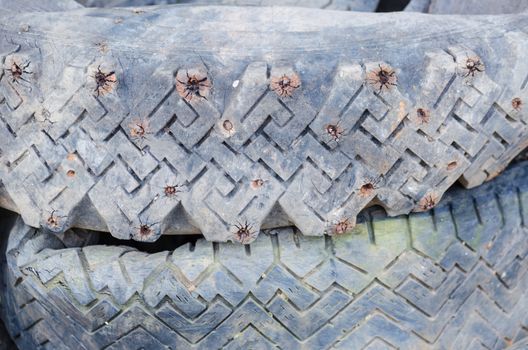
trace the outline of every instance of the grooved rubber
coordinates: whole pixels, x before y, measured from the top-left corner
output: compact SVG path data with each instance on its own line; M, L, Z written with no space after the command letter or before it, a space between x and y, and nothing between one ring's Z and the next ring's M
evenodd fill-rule
M301 349L503 349L528 335L528 164L522 162L497 179L477 189L452 191L439 206L428 212L390 219L374 212L350 234L332 237L305 237L286 229L273 230L246 246L229 243L213 243L202 240L182 246L174 251L146 254L128 247L92 246L65 249L58 237L25 226L20 219L11 231L1 273L10 287L2 289L3 315L10 332L21 349L126 349L144 347L150 349Z
M528 143L528 115L523 101L528 101L527 15L487 17L434 16L406 13L382 15L292 8L182 7L131 9L87 9L57 13L35 13L0 17L0 59L5 67L0 73L0 180L0 205L20 213L27 225L61 233L70 227L109 231L118 238L154 241L162 234L201 233L209 240L250 242L261 229L295 224L305 235L331 234L352 227L360 210L374 203L382 205L391 216L431 208L457 179L470 188L496 176ZM185 86L191 78L203 85L190 91ZM181 185L172 195L165 195L165 186ZM236 235L247 222L247 238ZM95 77L103 74L102 82L98 88Z

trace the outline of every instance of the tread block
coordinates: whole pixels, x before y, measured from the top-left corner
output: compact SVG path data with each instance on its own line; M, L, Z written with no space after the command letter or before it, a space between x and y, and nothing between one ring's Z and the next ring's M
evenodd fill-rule
M0 176L7 194L28 225L47 227L48 211L58 210L65 219L55 232L85 224L81 219L92 206L99 214L93 228L106 227L115 237L153 241L173 227L188 227L213 241L236 241L233 226L248 221L255 233L243 243L249 243L269 221L272 208L279 207L304 235L318 236L332 231L336 223L347 218L353 225L360 212L374 200L394 216L421 209L424 198L434 194L434 205L457 180L472 188L496 176L528 143L528 125L524 109L512 106L513 98L528 99L526 80L528 65L525 58L528 36L509 21L499 28L490 28L468 48L459 38L440 37L435 50L425 45L374 52L384 61L368 61L370 46L360 56L345 45L342 52L325 46L323 56L312 50L294 50L303 40L290 41L290 32L281 32L285 39L274 42L279 57L255 53L233 60L217 57L210 51L151 50L147 58L142 51L124 53L114 44L112 56L81 44L74 54L66 46L55 46L38 37L25 40L25 32L13 37L7 30L2 72L0 79L0 108L6 143L2 148ZM86 8L79 17L104 38L109 23L100 23L103 10L91 16ZM184 189L167 202L162 193L167 181ZM188 94L185 85L193 77L202 79L199 94ZM159 13L152 9L157 14L154 24L180 23L168 19L174 10ZM19 82L11 74L12 63L28 64ZM112 75L102 91L93 78L99 73ZM154 224L150 235L140 235L137 228L147 221ZM184 10L208 15L209 7L188 7ZM372 193L365 195L359 190L365 183L374 183ZM470 30L483 24L469 20L461 26ZM389 84L380 84L379 72L390 75ZM477 228L467 232L474 235L471 245L481 238ZM476 61L478 70L469 70L467 60ZM287 52L278 49L287 44Z
M12 287L5 290L9 295L5 297L12 321L7 323L18 345L36 348L42 343L59 350L80 342L87 349L151 346L194 348L343 348L374 349L383 348L477 348L502 349L511 341L517 342L525 335L528 281L527 263L528 249L527 233L522 221L515 218L522 216L518 200L528 188L516 185L524 168L518 167L502 179L473 191L447 194L447 203L429 213L416 213L407 218L387 218L373 211L351 233L326 239L300 236L291 229L276 230L275 236L263 235L246 247L230 243L216 246L201 239L191 251L189 244L169 253L147 254L123 247L106 247L62 248L49 238L50 248L42 250L46 234L32 235L22 223L14 226L18 233L12 235L11 251L19 251L18 257L9 252L7 257L26 263L18 267L15 260L9 265L3 265ZM493 232L491 246L486 242L475 242L474 234L461 235L460 228L479 226ZM510 218L491 221L477 219L485 214L500 218L505 207L511 208ZM468 211L454 205L461 197L472 203ZM71 266L80 267L84 273L72 276ZM14 274L19 274L22 282L15 282ZM89 304L80 303L88 296Z

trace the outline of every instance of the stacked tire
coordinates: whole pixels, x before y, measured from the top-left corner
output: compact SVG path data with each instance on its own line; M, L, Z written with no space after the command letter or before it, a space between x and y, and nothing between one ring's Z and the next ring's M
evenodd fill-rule
M47 348L70 349L80 344L87 349L171 348L236 349L276 347L291 349L361 349L370 347L412 349L467 349L476 348L503 349L519 341L527 335L528 281L528 199L528 164L520 163L498 178L474 190L454 189L431 211L393 218L386 217L379 209L370 210L350 234L331 237L304 237L293 229L275 229L261 234L252 244L212 243L202 239L170 251L148 254L126 246L98 246L93 233L70 231L59 237L27 226L19 219L4 224L8 238L2 270L5 286L2 290L3 316L12 335L21 349Z
M373 11L379 1L306 2L306 8L256 7L273 3L227 1L146 7L90 9L68 0L46 3L0 0L0 32L0 199L2 236L0 314L11 337L19 349L388 349L501 349L525 346L528 333L528 164L522 151L528 146L528 117L526 113L528 65L528 13L490 16L439 16L410 13L422 6L424 11L444 12L438 2L412 2L408 12L384 15L322 9ZM141 5L132 1L117 1L108 5Z

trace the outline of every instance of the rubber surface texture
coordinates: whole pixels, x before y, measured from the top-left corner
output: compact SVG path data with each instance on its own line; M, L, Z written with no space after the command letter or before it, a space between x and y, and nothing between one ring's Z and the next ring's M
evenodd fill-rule
M16 347L10 338L8 333L3 323L1 321L0 324L0 350L12 350L16 349Z
M441 14L464 14L471 15L494 14L516 14L528 10L528 2L523 0L503 0L499 1L493 0L466 0L462 1L450 0L411 0L405 9L407 11Z
M246 247L232 243L213 243L202 240L182 246L174 251L146 254L125 246L90 246L65 249L61 239L70 245L90 236L69 232L69 240L33 229L18 220L11 230L2 271L7 287L2 289L3 316L13 337L21 349L126 349L144 347L150 349L329 349L503 349L528 335L528 185L528 163L520 163L497 179L475 190L453 190L439 206L428 212L390 219L371 210L352 233L333 237L305 237L288 229L271 230Z
M137 6L172 4L214 5L259 6L291 6L310 7L337 10L360 11L366 11L371 12L375 10L378 4L378 0L287 0L78 0L79 3L89 7L114 7Z
M82 8L82 6L73 0L43 0L39 1L27 0L20 0L16 1L10 0L0 0L0 9L2 9L2 12L7 13L11 12L8 16L12 16L17 13L40 12L50 12L71 10L78 9Z
M251 242L261 229L295 224L305 235L331 234L353 226L359 211L375 202L394 215L432 208L458 178L470 188L496 176L528 143L527 119L528 39L528 15L485 17L434 16L409 13L376 14L294 8L212 7L178 6L136 9L86 9L57 13L35 13L0 17L0 58L4 67L0 73L0 205L20 213L27 225L63 233L69 226L109 231L118 238L154 241L162 234L202 233L209 240Z

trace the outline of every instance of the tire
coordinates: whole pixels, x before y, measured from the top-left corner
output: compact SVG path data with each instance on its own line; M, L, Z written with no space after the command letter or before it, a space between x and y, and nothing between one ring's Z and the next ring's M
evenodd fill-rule
M72 227L111 232L116 238L154 241L162 234L203 233L207 240L251 242L261 229L295 225L304 235L332 234L354 225L358 212L374 204L382 205L391 216L432 208L457 179L469 188L495 177L528 143L528 115L523 101L527 101L528 51L528 15L485 17L430 16L408 13L381 15L295 8L175 7L140 9L87 9L57 13L33 13L1 18L0 53L4 68L0 74L0 150L0 206L19 212L27 225L61 233ZM159 34L171 41L158 46Z
M525 338L517 343L512 347L508 350L523 350L528 349L528 338Z
M514 161L515 162L527 161L528 159L528 149L526 149L518 155Z
M337 10L362 11L371 12L375 10L378 5L379 0L305 0L303 1L293 0L205 0L78 0L78 2L88 7L114 7L137 6L171 4L215 5L242 6L298 6Z
M73 0L43 0L39 1L27 0L21 0L17 1L9 0L0 0L0 9L5 13L9 13L9 16L13 16L16 14L32 12L47 12L64 11L71 10L80 9L83 7Z
M0 321L0 350L11 350L16 349L15 345L14 344L10 338L4 325Z
M68 240L28 227L18 219L9 233L2 274L8 287L2 288L3 316L9 330L20 349L127 349L144 347L150 349L278 349L386 349L501 349L516 343L528 335L528 168L528 162L513 167L501 177L473 190L452 189L440 205L428 212L389 218L372 208L352 233L331 237L305 237L289 229L271 230L246 247L232 243L213 243L200 239L194 244L186 244L173 251L147 254L126 246L82 246L91 235L70 231Z
M510 0L494 1L496 0L467 0L463 1L449 0L411 0L405 9L405 11L419 12L439 14L463 14L472 15L495 14L516 14L528 10L528 2L524 1Z

